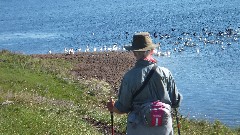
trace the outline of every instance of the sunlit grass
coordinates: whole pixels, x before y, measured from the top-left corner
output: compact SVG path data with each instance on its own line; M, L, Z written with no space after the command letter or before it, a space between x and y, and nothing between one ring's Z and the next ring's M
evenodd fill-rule
M93 127L89 124L85 122L87 121L82 120L81 115L77 113L77 111L72 108L63 108L55 106L51 106L42 104L37 105L23 104L14 103L14 104L6 106L1 107L0 112L0 116L1 120L0 125L0 132L6 134L57 134L55 135L62 134L83 134L81 135L90 134L101 134L96 130L98 129L91 128Z

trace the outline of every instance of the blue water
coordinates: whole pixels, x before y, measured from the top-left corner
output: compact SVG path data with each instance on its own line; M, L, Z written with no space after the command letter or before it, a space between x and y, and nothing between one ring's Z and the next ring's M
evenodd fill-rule
M240 95L240 76L239 72L240 62L239 58L240 54L239 40L240 36L240 0L151 0L147 1L143 0L90 0L63 0L59 1L55 0L22 0L18 1L12 0L0 0L0 49L5 49L26 54L45 54L50 50L54 53L63 53L65 48L80 48L83 50L88 46L92 49L95 47L99 49L104 46L111 47L115 42L120 46L127 44L131 41L131 37L135 32L144 31L148 31L153 35L157 31L158 37L153 39L154 42L160 42L162 51L171 51L171 57L157 57L160 65L168 67L172 72L176 80L178 87L183 95L184 99L181 108L181 113L190 118L213 120L218 119L229 126L240 126L240 98L237 97ZM224 32L229 28L234 30L234 35L217 36L217 33ZM205 44L198 39L201 37L215 42ZM194 43L194 47L187 47L183 45L187 41ZM159 35L170 35L170 37L159 38ZM214 33L210 36L205 33ZM184 50L178 51L182 46ZM176 47L177 51L173 51ZM195 52L199 49L199 53Z
M189 55L183 54L173 55L170 57L162 57L158 59L159 65L167 67L171 70L173 74L177 84L178 89L182 93L184 97L181 108L180 107L181 111L186 117L194 119L205 119L213 122L217 119L229 126L240 126L240 108L239 110L240 102L239 96L240 92L240 83L239 79L240 75L239 67L240 59L240 48L238 44L233 47L223 51L219 49L220 50L213 54L195 54ZM238 50L234 48L238 45Z

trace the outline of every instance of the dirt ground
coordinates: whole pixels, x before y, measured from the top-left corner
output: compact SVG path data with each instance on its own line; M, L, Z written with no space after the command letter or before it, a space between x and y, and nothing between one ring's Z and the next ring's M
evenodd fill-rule
M71 72L74 75L78 78L83 79L89 79L94 78L100 80L104 80L110 84L115 92L117 92L122 78L125 73L132 67L133 67L136 60L132 52L80 52L80 53L72 54L44 54L32 55L35 57L57 59L63 59L68 60L74 63L75 65Z

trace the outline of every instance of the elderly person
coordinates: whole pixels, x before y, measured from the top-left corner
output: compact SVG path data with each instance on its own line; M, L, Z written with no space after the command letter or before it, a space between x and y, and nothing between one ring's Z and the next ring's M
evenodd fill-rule
M169 135L173 134L172 122L171 113L165 118L165 122L160 126L147 126L144 121L139 112L142 110L141 105L142 105L150 101L155 101L157 100L163 103L168 105L170 109L179 107L181 99L181 95L178 91L175 82L171 73L167 68L157 66L151 78L147 84L139 94L135 96L134 95L139 89L142 85L148 74L155 65L157 65L157 61L152 57L153 51L158 45L153 44L149 32L142 32L134 35L133 37L132 46L125 46L125 49L133 52L137 60L134 67L125 74L122 80L119 92L117 101L112 100L107 103L107 107L110 112L114 112L120 114L128 113L127 126L127 135Z

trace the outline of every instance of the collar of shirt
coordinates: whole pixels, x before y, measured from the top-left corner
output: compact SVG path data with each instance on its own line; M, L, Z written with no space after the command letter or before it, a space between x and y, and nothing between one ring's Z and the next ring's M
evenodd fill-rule
M149 61L147 60L141 59L137 61L135 65L135 66L139 67L140 66L145 66L143 67L153 64L157 63L155 62Z

